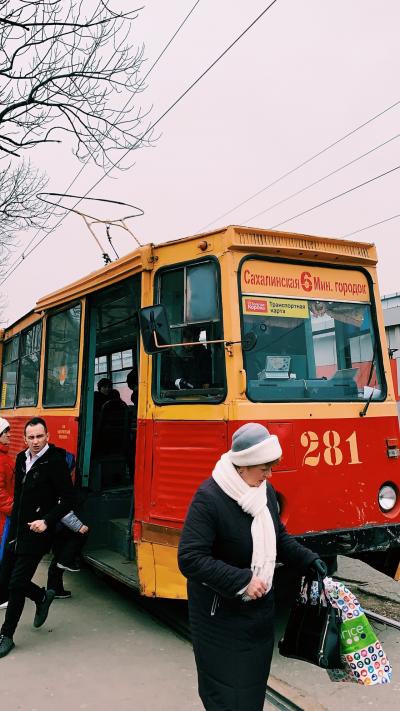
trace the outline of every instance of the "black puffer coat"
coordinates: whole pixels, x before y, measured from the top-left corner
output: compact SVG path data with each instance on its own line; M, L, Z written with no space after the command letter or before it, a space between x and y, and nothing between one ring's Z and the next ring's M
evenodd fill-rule
M74 508L74 491L65 456L65 450L51 445L48 450L37 460L26 475L25 464L26 460L25 451L19 453L16 460L14 503L11 518L8 541L16 540L15 549L17 553L25 555L42 555L50 549L55 525L61 518ZM28 523L42 518L46 523L48 528L44 533L38 533L30 530Z
M189 615L199 683L199 694L207 711L261 711L264 705L266 688L274 643L274 607L272 590L264 597L254 601L243 602L237 593L249 583L252 577L251 569L252 547L251 526L253 519L210 478L200 486L190 506L183 529L179 547L178 558L180 570L188 580ZM300 544L287 533L280 519L274 489L267 483L268 507L276 529L277 559L303 571L319 556Z

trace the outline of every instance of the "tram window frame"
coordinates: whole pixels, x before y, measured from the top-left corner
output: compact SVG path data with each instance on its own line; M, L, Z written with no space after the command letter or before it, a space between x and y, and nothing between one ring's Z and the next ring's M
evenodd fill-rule
M80 368L81 335L82 319L82 314L83 310L81 301L78 301L48 315L46 322L46 332L45 359L43 383L43 408L51 409L72 408L76 406L78 392ZM53 319L65 314L79 307L79 322L77 330L77 346L75 360L75 364L69 367L76 367L75 385L74 392L74 398L67 402L65 400L61 403L56 401L54 397L51 402L47 401L49 385L50 332L50 323Z
M216 327L211 340L224 338L220 264L217 258L211 255L200 259L192 260L173 264L160 268L154 278L154 303L163 303L166 307L170 325L171 335L177 334L177 342L182 342L182 331L187 327L197 328L201 331L201 327L214 326ZM161 395L162 391L160 382L162 363L162 358L168 357L173 349L153 356L152 381L152 397L154 402L159 405L202 404L219 404L225 400L227 393L226 364L224 343L209 346L209 353L214 361L218 358L218 364L221 370L221 386L189 390L165 390L166 396ZM213 264L215 268L216 287L215 294L215 318L191 321L188 312L188 285L187 270L193 267L199 267L206 264ZM182 321L178 323L171 322L170 310L165 302L165 296L162 292L162 280L164 275L169 276L172 272L184 274L183 281L180 276L183 305L179 310L182 316Z
M16 408L25 407L33 407L37 406L39 395L40 369L41 363L42 341L43 331L41 319L19 333L20 335L19 346L18 369L16 399ZM37 338L39 345L38 349L34 352L37 356L37 368L36 373L35 396L34 400L29 403L20 403L21 396L22 382L23 362L33 354L32 353L27 355L27 354L22 355L22 346L24 339L36 328L40 329Z
M245 335L245 315L243 309L243 300L245 295L241 288L241 278L242 270L248 261L261 261L286 264L334 269L338 271L352 271L362 273L368 283L369 301L362 304L369 307L370 329L370 334L375 364L375 373L380 394L372 395L374 402L381 402L387 399L387 384L383 362L382 349L382 343L376 311L376 304L372 278L369 272L362 267L351 265L335 265L322 262L314 262L268 257L263 257L259 255L250 255L242 258L240 262L237 277L240 311L241 333ZM341 398L303 397L290 398L286 397L256 399L250 395L249 379L247 378L246 396L250 402L265 403L289 403L293 402L300 403L314 402L318 403L327 402L341 403L350 402L357 402L364 405L368 400L368 396L362 397L350 397L346 395ZM251 351L243 353L244 370L248 373L248 360L252 357ZM305 297L299 294L292 298L304 301ZM356 301L343 301L344 304L353 303L357 305ZM280 298L279 293L273 297ZM291 381L292 384L296 385L296 381ZM348 372L353 368L347 368ZM346 370L342 373L345 375Z
M19 363L19 351L20 333L19 333L4 342L3 346L2 363L1 392L1 409L15 409L17 390ZM15 380L13 392L12 403L7 404L6 399L3 405L3 393L5 382L4 376L7 366L15 363ZM16 345L16 356L12 353L13 356L9 361L5 362L5 355L9 347L14 348ZM9 384L7 381L7 387Z

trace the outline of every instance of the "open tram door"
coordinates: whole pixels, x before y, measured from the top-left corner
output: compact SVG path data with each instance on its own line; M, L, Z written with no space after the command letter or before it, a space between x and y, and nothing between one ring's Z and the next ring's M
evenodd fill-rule
M134 587L138 585L131 532L134 515L134 480L137 422L138 379L139 367L139 340L137 312L140 306L140 275L136 275L116 285L90 295L88 299L84 364L84 374L79 451L83 503L81 509L83 519L90 527L91 531L84 557L94 566Z

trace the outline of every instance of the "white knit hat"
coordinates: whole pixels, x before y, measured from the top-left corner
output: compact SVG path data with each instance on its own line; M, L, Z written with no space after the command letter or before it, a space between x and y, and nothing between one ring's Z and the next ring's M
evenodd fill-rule
M10 428L10 424L5 418L1 418L0 416L0 436L3 434L5 430Z
M261 424L251 422L244 425L237 430L233 435L231 449L229 452L230 459L233 464L239 466L251 466L269 463L279 459L282 455L282 450L277 435L271 435L267 429Z

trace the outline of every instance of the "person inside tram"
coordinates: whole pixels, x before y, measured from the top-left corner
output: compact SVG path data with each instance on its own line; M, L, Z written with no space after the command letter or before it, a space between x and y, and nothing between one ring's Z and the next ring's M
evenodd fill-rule
M97 384L97 391L94 392L93 407L93 427L94 431L96 430L101 410L104 404L110 399L113 387L110 378L101 378Z
M126 459L128 456L129 438L129 408L121 398L120 392L116 389L111 388L107 401L102 406L98 417L96 433L96 454L101 457L112 455L118 455Z
M210 350L204 345L183 345L171 358L171 379L175 388L179 390L184 389L205 389L209 388L212 380L212 366ZM196 326L187 326L182 329L182 342L189 344L198 342L202 327Z
M94 413L99 413L102 407L106 401L110 399L110 395L112 390L112 381L108 378L101 378L97 384L97 390L94 394L94 403L93 407L94 409Z
M138 392L138 375L137 368L133 367L127 376L126 381L128 387L132 392L130 398L133 405L137 408Z

